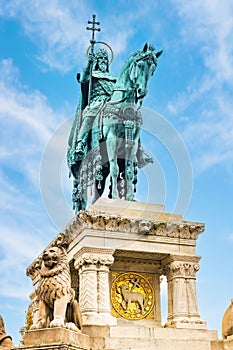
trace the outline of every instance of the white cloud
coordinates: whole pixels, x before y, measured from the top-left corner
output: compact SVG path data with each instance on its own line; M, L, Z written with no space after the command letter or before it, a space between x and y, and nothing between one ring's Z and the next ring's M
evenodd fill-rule
M228 168L229 162L233 165L233 146L232 142L233 128L233 121L232 114L233 106L232 102L233 84L233 43L232 39L233 33L233 5L232 1L228 1L220 2L216 0L209 0L190 2L182 0L175 0L172 2L176 5L181 21L181 37L187 51L187 45L193 49L198 50L196 61L197 66L199 58L200 65L204 63L206 70L202 73L193 72L193 78L183 92L178 93L168 105L168 111L173 114L178 115L182 118L184 113L189 115L189 119L184 128L183 135L191 150L195 155L195 161L194 166L199 172L205 170L214 165L221 164Z
M1 288L1 296L13 297L25 299L28 294L28 288L30 284L30 280L22 277L25 276L25 268L41 252L44 246L44 242L43 237L37 236L36 237L35 232L27 232L24 226L19 228L1 225L0 228L1 236L0 249L1 253L0 262L0 275L3 287L5 288Z
M86 18L89 13L88 4L80 1L77 3L73 1L65 2L54 0L49 1L43 0L26 1L22 0L12 0L2 3L2 16L17 19L23 27L25 32L40 50L38 59L47 66L58 69L65 72L71 67L79 56L88 41L88 34L84 29L83 18Z
M31 91L26 87L22 86L19 81L19 74L16 67L15 68L11 59L0 61L0 74L2 78L0 85L0 121L1 125L0 134L2 142L0 158L3 164L7 164L27 177L27 179L34 183L38 182L38 170L39 160L45 144L49 139L58 122L65 118L57 112L52 110L45 96L38 91Z
M195 39L195 33L196 33L198 41L204 43L203 52L206 66L209 68L216 77L218 81L232 82L233 72L233 44L232 40L233 22L233 5L232 1L225 1L221 3L217 0L207 0L203 1L198 1L190 3L188 9L187 4L183 7L183 15L187 15L187 21L191 16L192 24L191 29Z
M31 1L19 0L9 0L7 1L2 1L0 15L4 18L12 18L18 21L22 27L25 33L36 46L38 52L37 59L43 64L42 69L56 69L62 72L66 72L77 65L80 61L84 63L85 59L85 52L90 40L91 33L86 30L87 21L92 19L91 15L94 12L98 13L96 19L100 21L101 33L96 34L97 40L105 41L112 46L116 55L125 51L129 40L134 34L137 27L145 23L148 27L147 16L158 6L153 2L136 1L133 6L129 8L128 4L123 1L116 2L112 8L112 3L106 3L110 10L107 14L98 2L92 1L88 2L84 0L64 2L57 0L35 0ZM151 25L154 25L154 21Z
M45 96L38 91L31 91L20 83L18 70L10 59L0 61L0 73L1 77L0 90L0 124L1 150L0 157L1 161L0 176L0 203L1 207L0 220L1 239L0 244L0 269L3 288L1 294L9 297L24 298L28 295L28 283L21 277L25 275L25 268L38 254L42 249L57 232L55 228L51 232L51 226L43 209L40 197L39 184L39 170L41 156L45 145L60 120L65 119L62 115L52 110Z

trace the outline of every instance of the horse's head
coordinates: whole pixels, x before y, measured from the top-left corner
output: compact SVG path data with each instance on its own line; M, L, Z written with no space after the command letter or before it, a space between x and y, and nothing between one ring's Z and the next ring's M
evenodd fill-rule
M147 92L147 87L149 79L153 74L157 66L157 59L161 54L163 52L154 53L154 46L145 44L142 50L138 51L132 55L132 59L131 63L129 67L129 78L134 89L134 93L135 103L142 102L142 99L146 96Z

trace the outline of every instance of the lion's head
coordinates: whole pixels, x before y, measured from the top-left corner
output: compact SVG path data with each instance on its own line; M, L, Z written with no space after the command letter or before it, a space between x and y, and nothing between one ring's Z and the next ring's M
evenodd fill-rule
M42 255L42 267L40 273L41 277L47 277L57 275L61 273L64 269L68 269L68 265L66 253L64 248L60 247L53 246L44 250L43 254Z
M51 270L53 268L57 265L58 265L59 261L61 257L61 255L60 248L56 247L51 247L43 251L42 259L44 263L45 267L46 267Z

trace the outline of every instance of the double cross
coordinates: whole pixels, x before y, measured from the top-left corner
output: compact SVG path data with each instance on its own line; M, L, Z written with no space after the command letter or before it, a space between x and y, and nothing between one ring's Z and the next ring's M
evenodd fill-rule
M101 23L96 21L96 16L94 13L92 16L92 21L88 21L88 25L89 24L93 25L90 27L86 27L87 30L91 30L92 32L92 34L90 42L91 46L90 53L93 54L94 52L94 44L96 43L95 38L95 31L96 31L100 32L100 28L96 28L96 25L101 25L99 24ZM92 89L92 75L93 63L91 63L90 70L89 88L88 93L88 107L90 104L91 95Z
M92 21L88 21L88 24L92 24L92 26L90 27L86 27L87 30L91 30L92 32L92 36L90 42L92 46L92 50L93 48L93 47L96 41L95 40L95 31L101 32L100 31L101 29L100 28L96 28L96 25L100 25L100 22L98 22L94 19L96 19L96 15L94 14L93 13L92 18L93 16Z

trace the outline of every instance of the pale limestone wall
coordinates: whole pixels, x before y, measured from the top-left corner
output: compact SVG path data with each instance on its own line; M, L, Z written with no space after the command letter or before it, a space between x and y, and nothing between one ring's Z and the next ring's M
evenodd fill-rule
M199 235L205 230L202 223L182 221L182 216L165 213L163 206L118 200L101 199L88 209L78 214L74 218L61 233L68 242L68 258L73 270L72 275L76 280L71 281L79 296L79 302L84 321L83 332L90 336L90 348L95 349L149 349L210 350L225 350L224 346L231 343L223 343L217 340L217 331L207 331L207 323L200 318L196 288L196 275L200 267L199 263L200 257L196 255L196 243ZM131 274L138 274L149 281L152 285L154 296L153 312L146 317L138 320L124 319L113 310L113 302L110 293L114 280L114 276ZM160 292L160 280L162 275L167 276L168 304L168 313L165 328L161 323ZM28 275L32 278L35 288L38 282L37 260L28 267ZM120 303L116 298L115 303ZM50 245L54 244L55 239Z

